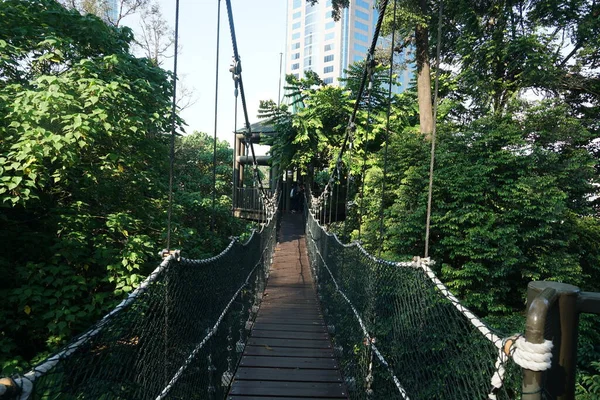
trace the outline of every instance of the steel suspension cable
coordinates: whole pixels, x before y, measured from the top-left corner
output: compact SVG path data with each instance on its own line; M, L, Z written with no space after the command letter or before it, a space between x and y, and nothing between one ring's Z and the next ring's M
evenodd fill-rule
M217 139L218 105L219 72L220 29L221 11L221 0L218 0L217 21L216 53L216 62L215 85L215 106L213 146L213 169L212 206L211 231L214 231L215 227L216 199L216 176L217 154Z
M237 193L236 193L239 176L237 176L237 167L236 163L238 150L237 145L237 133L238 107L238 91L237 80L236 82L234 93L235 102L234 109L234 124L233 153L233 159L232 190L232 214L235 210L236 204Z
M176 106L177 73L178 53L178 43L179 21L179 0L176 0L175 29L174 54L173 77L173 92L171 116L171 121L170 154L169 181L168 211L167 234L167 250L170 251L172 224L173 192L174 169L175 151L176 119Z
M263 198L266 198L266 194L258 173L258 169L256 157L252 141L252 134L249 120L244 88L243 84L241 63L239 55L232 11L231 0L226 0L226 4L228 13L229 24L234 54L234 67L237 77L237 82L239 86L243 111L244 114L245 128L247 132L246 136L250 141L250 147L252 155L253 167L255 178L258 182L260 191L263 195Z
M336 160L336 169L339 170L346 147L350 136L355 130L355 120L368 76L368 64L366 64L361 78L361 82L351 116L350 116L344 139ZM379 11L379 16L373 35L371 45L367 54L367 63L369 63L374 57L375 50L379 36L385 13L389 0L382 0ZM334 173L332 173L326 186L331 185L334 179Z
M366 136L363 149L364 153L363 158L363 162L361 170L362 182L361 180L360 199L360 205L358 227L358 240L361 241L361 228L364 210L364 201L365 179L366 167L368 144L369 143L368 136ZM367 125L369 125L371 112L373 83L372 81L373 73L373 69L371 69L369 79L369 83L367 95L368 96L367 109ZM374 59L371 62L371 68L374 68Z
M434 98L433 121L431 144L430 166L429 173L428 200L427 207L426 228L425 245L424 256L426 259L429 255L430 227L431 221L432 200L433 184L433 179L435 160L436 133L437 123L438 96L440 65L441 39L442 30L443 2L440 2L437 37L436 60L436 74L434 88Z
M381 255L384 239L384 210L386 183L388 163L388 148L390 125L390 121L392 98L392 84L394 60L394 48L395 42L396 22L397 0L394 0L393 16L392 35L390 55L389 80L388 85L388 104L386 116L385 149L384 147L384 168L382 182L382 187L381 200L379 214L380 221L379 238L380 247L379 248L379 255Z

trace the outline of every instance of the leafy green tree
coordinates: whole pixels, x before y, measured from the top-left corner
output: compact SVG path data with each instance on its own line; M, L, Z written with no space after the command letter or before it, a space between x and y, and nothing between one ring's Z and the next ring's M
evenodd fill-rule
M0 2L0 111L4 116L0 124L0 239L7 249L0 257L0 296L5 300L0 308L0 366L4 375L38 360L93 323L132 290L156 266L158 249L163 247L166 233L169 157L167 132L171 131L172 76L148 60L130 55L131 30L107 25L99 17L66 9L53 0L8 0ZM229 194L232 186L228 173L232 155L224 143L218 143L217 232L208 232L211 204L212 140L204 133L178 139L173 243L194 257L222 249L229 236L242 230L244 225L231 218Z
M216 198L215 217L215 231L210 232L211 220L213 213L212 204L213 180L213 138L203 132L196 132L192 134L178 138L176 143L174 209L174 232L172 236L172 247L182 249L189 258L204 258L219 252L228 245L230 237L245 231L246 223L239 219L232 217L231 211L232 175L231 170L233 151L228 145L226 141L217 141L216 185L214 189Z
M600 254L587 250L588 237L598 231L598 222L591 218L592 210L589 198L595 193L595 161L586 149L592 137L576 118L568 117L568 106L558 103L543 103L536 106L524 105L513 108L513 114L521 117L484 118L458 131L441 129L434 188L434 213L432 217L432 257L442 262L442 276L451 288L473 307L485 313L505 313L522 309L522 292L530 280L556 280L585 285L588 277L598 277L597 258ZM387 237L386 250L397 255L422 254L428 172L427 146L415 138L410 130L395 137L391 145L392 180L399 183L393 193L385 218Z

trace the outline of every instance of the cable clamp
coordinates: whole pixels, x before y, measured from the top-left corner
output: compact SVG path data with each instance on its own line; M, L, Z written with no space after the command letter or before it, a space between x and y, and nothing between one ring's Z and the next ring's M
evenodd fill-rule
M181 251L179 250L173 250L163 249L160 253L159 251L159 256L164 259L173 256L174 259L179 262L181 259Z

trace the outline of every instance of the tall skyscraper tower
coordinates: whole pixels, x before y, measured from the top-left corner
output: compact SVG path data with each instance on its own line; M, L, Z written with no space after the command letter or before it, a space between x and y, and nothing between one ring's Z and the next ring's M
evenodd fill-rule
M286 66L286 74L293 74L299 78L303 77L306 70L310 69L317 73L327 84L337 84L337 78L342 77L346 68L355 61L364 59L368 51L379 12L375 7L375 0L351 0L348 9L343 9L340 21L334 21L331 15L332 9L331 0L321 0L313 6L305 0L288 0L287 35Z
M106 0L105 3L105 19L106 19L111 22L114 23L116 22L119 15L117 0Z
M341 11L341 17L339 21L334 21L332 17L332 0L321 0L313 6L305 0L288 0L285 67L286 74L292 74L299 78L303 77L307 69L315 72L328 84L338 84L338 78L343 77L345 69L354 62L365 59L370 45L379 14L375 0L350 0L349 7ZM408 65L406 69L399 74L398 79L399 86L394 86L394 92L400 92L405 89L410 79L410 73L414 66ZM391 42L391 38L379 38L379 46L389 49ZM395 63L403 62L406 54L396 54Z

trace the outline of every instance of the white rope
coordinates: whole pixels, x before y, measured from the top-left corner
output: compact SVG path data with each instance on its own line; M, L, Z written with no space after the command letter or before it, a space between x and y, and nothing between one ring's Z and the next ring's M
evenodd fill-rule
M346 295L340 288L325 260L316 246L313 246L315 249L334 284L337 292L341 295L351 308L363 332L363 334L379 361L388 371L391 375L398 390L398 391L404 400L410 400L407 393L400 383L399 379L396 377L389 364L385 359L376 346L367 329L360 315L352 303ZM309 232L314 243L314 236L309 223ZM311 213L309 213L311 218L316 221Z
M445 298L449 300L454 307L462 314L466 317L469 322L486 338L495 345L498 349L502 348L502 344L503 340L489 329L485 323L481 320L467 308L462 305L459 301L436 276L429 266L429 265L434 263L428 258L421 258L417 257L416 262L419 268L421 268Z
M248 285L251 277L255 270L263 261L264 254L268 247L267 245L261 254L261 258L255 265L248 275L245 281L238 289L232 297L227 305L212 328L204 338L194 349L189 355L183 364L175 374L167 385L156 398L156 400L161 400L165 398L187 368L197 355L202 348L216 332L223 319L231 306L243 288ZM273 229L272 235L276 232ZM264 269L268 269L267 264Z
M460 302L437 277L430 267L434 262L428 258L415 257L412 262L394 262L380 259L371 255L357 242L343 244L336 235L325 230L311 212L312 219L324 234L335 239L340 245L346 248L357 246L363 255L372 261L384 265L405 268L420 268L444 297L487 339L496 346L499 354L495 363L495 371L491 379L492 390L488 396L489 400L496 400L496 391L502 387L505 373L505 364L511 356L516 364L523 368L535 371L542 371L550 368L552 353L552 341L546 341L541 344L528 343L522 334L504 339L492 332L485 323L478 318L474 313L464 306ZM505 354L504 343L508 340L513 340L509 354ZM318 253L329 273L333 277L317 248ZM348 302L347 297L340 291L334 280L337 289Z
M546 340L542 343L538 344L528 342L525 337L519 336L513 344L514 352L511 351L513 361L523 368L534 371L543 371L549 369L551 366L553 344L551 340Z

